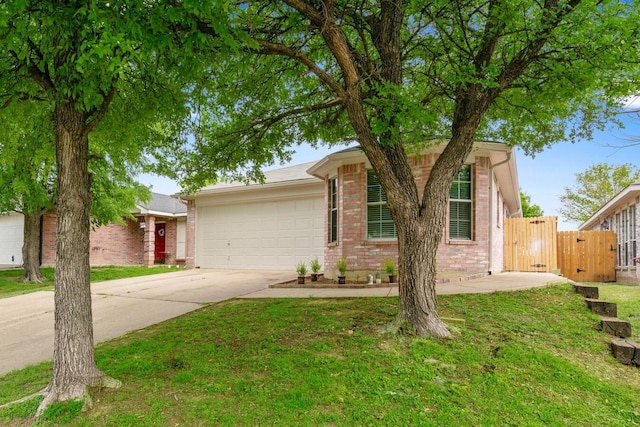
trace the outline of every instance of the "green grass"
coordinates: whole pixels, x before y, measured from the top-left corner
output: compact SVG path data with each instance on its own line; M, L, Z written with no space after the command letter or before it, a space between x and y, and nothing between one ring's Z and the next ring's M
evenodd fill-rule
M222 425L379 426L627 426L640 424L640 370L616 363L610 355L608 337L597 330L598 321L568 284L533 290L485 295L441 296L439 302L442 316L466 319L465 325L458 325L461 334L450 341L378 335L377 328L393 319L398 299L326 299L234 300L219 303L97 346L97 362L105 372L125 382L119 391L95 390L95 408L81 414L76 404L56 405L38 425L93 426L199 426ZM0 404L40 389L48 381L50 365L42 364L0 378ZM38 399L0 410L0 424L29 426L29 419L38 403Z
M618 314L618 318L631 322L633 336L632 339L640 342L640 285L634 284L624 284L596 283L599 288L599 299L617 303Z
M15 269L0 271L0 298L4 298L27 293L46 290L53 290L54 276L54 269L50 267L43 267L41 271L46 280L41 283L23 283L22 280L23 269ZM95 282L156 274L165 273L178 270L178 268L171 268L164 266L150 267L134 266L108 266L106 267L92 267L91 272L91 283Z

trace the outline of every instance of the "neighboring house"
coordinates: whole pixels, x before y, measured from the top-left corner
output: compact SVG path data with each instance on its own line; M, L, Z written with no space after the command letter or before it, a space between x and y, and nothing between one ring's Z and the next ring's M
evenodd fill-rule
M18 266L22 265L22 251L24 218L22 214L13 212L14 213L0 214L0 265L13 265Z
M124 224L111 224L92 228L90 236L90 265L145 265L150 266L156 264L185 265L186 219L187 215L185 203L170 196L152 192L152 200L146 204L139 204L132 212L134 219L124 218ZM0 217L0 264L11 264L11 255L15 252L16 265L22 264L21 253L23 234L23 218L21 214L13 214L6 217ZM42 225L41 258L42 265L55 265L56 216L55 212L46 212L43 217Z
M385 196L364 154L357 147L334 153L317 162L266 172L264 184L227 183L210 186L188 197L188 228L193 231L187 241L187 266L207 268L285 269L294 270L297 263L318 257L327 277L335 277L336 261L343 256L347 259L349 272L362 276L381 270L384 260L391 258L397 260L397 243L395 227L387 208ZM491 272L503 270L504 262L504 218L510 216L521 216L521 211L516 163L511 148L504 144L485 142L477 143L452 188L445 233L438 253L437 268L444 271ZM441 147L436 147L410 160L419 186L424 184Z
M628 186L619 193L603 206L590 218L580 226L578 230L614 230L617 237L617 257L616 278L617 282L640 284L640 272L637 246L637 242L640 238L640 181Z

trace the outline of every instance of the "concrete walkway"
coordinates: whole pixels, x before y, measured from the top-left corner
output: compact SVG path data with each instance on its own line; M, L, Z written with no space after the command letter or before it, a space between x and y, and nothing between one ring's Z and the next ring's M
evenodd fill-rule
M266 271L213 270L196 269L164 274L109 281L92 284L92 296L94 327L94 341L98 343L172 318L197 309L206 303L212 303L234 298L248 298L315 297L319 298L338 297L382 297L399 295L397 287L363 289L325 288L267 288L271 284L295 279L295 272ZM53 292L42 291L0 300L0 375L49 359L53 353L53 309ZM478 279L437 285L438 294L481 293L538 287L557 282L567 282L564 278L549 273L503 273Z

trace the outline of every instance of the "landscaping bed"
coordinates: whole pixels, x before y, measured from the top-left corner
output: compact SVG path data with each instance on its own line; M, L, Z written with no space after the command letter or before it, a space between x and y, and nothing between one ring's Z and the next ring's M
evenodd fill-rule
M387 277L384 278L382 283L378 284L374 283L369 285L365 279L348 280L346 284L338 284L337 280L327 278L322 274L318 274L318 281L312 282L310 277L305 277L305 284L299 284L297 279L286 281L268 286L271 288L364 288L397 287L398 283L389 283ZM435 283L440 284L465 281L485 277L487 273L450 272L449 272L439 272Z

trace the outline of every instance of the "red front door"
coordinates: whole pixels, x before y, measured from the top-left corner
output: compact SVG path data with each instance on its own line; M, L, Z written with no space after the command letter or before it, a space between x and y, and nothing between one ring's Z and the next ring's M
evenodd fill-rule
M165 263L165 231L166 233L165 223L156 223L155 228L155 244L154 257L155 263Z

